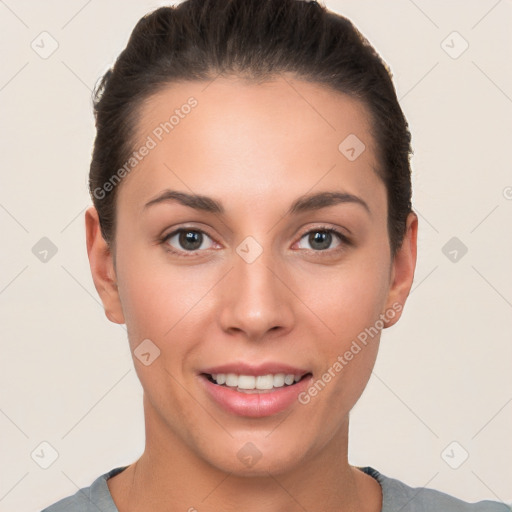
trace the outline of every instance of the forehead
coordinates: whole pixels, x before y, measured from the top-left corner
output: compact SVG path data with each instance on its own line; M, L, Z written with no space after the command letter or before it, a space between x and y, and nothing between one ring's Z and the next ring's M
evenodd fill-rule
M269 142L275 139L277 129L286 129L282 136L286 135L298 141L303 137L328 138L327 142L336 141L340 136L358 133L369 144L373 144L367 137L371 127L368 111L364 104L353 97L331 89L324 85L295 79L287 74L262 83L251 82L240 77L224 78L218 77L211 81L190 81L173 83L145 99L138 109L137 137L140 139L153 132L163 123L170 121L173 138L177 139L187 127L194 130L198 137L208 134L204 139L212 141L216 132L221 140L226 135L234 135L239 141L247 132L253 136L255 130L259 131L258 142ZM218 128L212 132L212 123ZM188 123L182 123L186 118Z
M171 84L145 100L140 106L136 131L135 151L147 144L151 147L127 178L126 192L121 193L134 205L161 190L163 186L216 197L228 195L237 200L249 197L285 198L288 191L295 196L304 194L316 187L324 188L343 187L349 192L364 195L366 190L382 185L375 171L377 166L369 116L366 107L355 99L319 84L302 81L284 75L271 81L257 84L238 78L218 78L209 82L184 82Z

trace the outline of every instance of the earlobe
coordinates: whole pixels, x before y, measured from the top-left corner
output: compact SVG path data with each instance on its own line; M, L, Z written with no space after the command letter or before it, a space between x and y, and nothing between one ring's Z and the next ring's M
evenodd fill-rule
M395 324L399 319L402 313L406 301L411 289L415 271L417 258L417 241L418 219L417 215L413 211L407 216L406 227L406 232L401 246L392 262L391 283L384 313L386 316L385 327L389 327ZM386 315L387 312L392 310L396 313L392 315Z
M113 256L107 244L102 235L100 227L98 213L93 205L86 210L85 217L86 239L87 251L93 280L96 289L102 301L105 310L105 314L109 320L115 323L121 324L125 323L124 316L118 290L116 273L113 262Z

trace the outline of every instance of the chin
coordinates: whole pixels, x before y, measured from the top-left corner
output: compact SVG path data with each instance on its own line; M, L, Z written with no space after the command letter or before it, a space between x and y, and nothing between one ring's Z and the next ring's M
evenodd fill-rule
M262 434L261 436L253 435L244 435L243 439L235 440L236 438L225 444L216 442L217 449L213 452L202 454L204 460L221 471L239 477L268 477L269 473L276 475L290 472L299 466L303 461L304 455L307 450L303 447L296 444L285 445L277 440L271 441ZM296 436L289 434L288 439L296 439Z

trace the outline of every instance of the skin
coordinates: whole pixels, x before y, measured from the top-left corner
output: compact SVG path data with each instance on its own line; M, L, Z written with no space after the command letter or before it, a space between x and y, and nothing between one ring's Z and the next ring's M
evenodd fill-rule
M160 349L160 356L147 366L133 356L134 365L144 390L146 445L142 457L107 483L119 512L179 510L218 511L380 511L383 502L379 482L347 463L349 413L367 384L377 356L380 332L306 405L295 403L286 411L264 418L245 418L223 411L205 394L198 380L199 369L234 361L262 362L278 361L309 370L319 379L360 334L395 304L404 305L414 278L418 218L410 213L404 242L393 260L388 239L386 188L374 170L377 166L367 110L356 100L318 85L283 76L262 84L247 83L238 78L217 78L212 83L192 82L171 85L145 101L137 128L137 148L156 127L193 95L199 104L125 177L118 190L115 245L109 248L100 234L97 212L92 206L86 212L87 249L94 283L104 305L106 315L112 322L126 323L131 352L147 337ZM287 216L288 206L302 195L322 191L345 191L365 200L371 213L357 203L344 203ZM209 196L223 203L225 214L201 212L172 201L145 208L145 204L166 188ZM162 244L158 239L180 227L205 231L201 249L190 253L176 237ZM322 227L337 228L351 240L349 246L334 236L323 252L307 235ZM349 134L356 134L367 148L355 161L349 161L337 148ZM263 253L250 265L235 250L247 236L252 236L261 246ZM236 453L249 441L261 452L261 459L250 468L241 463ZM398 311L383 327L394 325L402 313ZM184 258L165 251L166 246L181 252Z

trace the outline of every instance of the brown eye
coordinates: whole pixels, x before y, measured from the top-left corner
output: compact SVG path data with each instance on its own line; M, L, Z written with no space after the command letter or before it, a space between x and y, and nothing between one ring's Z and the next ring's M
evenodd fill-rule
M208 248L208 246L204 247L204 242L211 238L205 233L199 230L187 229L186 228L177 230L164 237L163 242L171 246L174 251L179 252L191 252L202 249Z
M311 249L315 251L323 251L331 249L335 249L345 244L348 244L348 239L336 230L331 228L317 228L306 233L301 237L301 241L306 239L310 247L298 247L300 248ZM338 239L338 243L336 245L332 246L333 241L336 241L336 237Z

